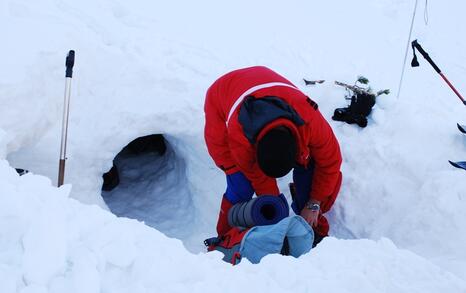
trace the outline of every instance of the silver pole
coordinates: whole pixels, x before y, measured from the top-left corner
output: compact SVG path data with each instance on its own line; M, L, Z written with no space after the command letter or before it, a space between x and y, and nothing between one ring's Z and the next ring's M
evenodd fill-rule
M66 74L64 102L63 118L62 125L61 144L59 164L58 187L60 187L64 182L65 165L66 157L67 134L68 128L69 115L70 97L71 89L72 69L73 71L75 53L72 49L68 55L66 59Z
M408 53L410 44L411 37L413 29L415 19L416 15L416 12L418 4L418 0L416 0L415 3L411 21L411 24L409 32L407 44L403 63L401 75L398 88L397 98L398 100L401 92L401 90L403 81L405 70Z

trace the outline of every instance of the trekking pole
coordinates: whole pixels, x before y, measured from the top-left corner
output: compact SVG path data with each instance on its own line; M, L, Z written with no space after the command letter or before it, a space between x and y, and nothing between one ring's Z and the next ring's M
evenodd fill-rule
M66 67L66 71L65 78L66 76L65 89L64 104L63 119L62 128L61 143L60 158L59 162L58 187L60 187L64 182L65 165L66 155L67 133L68 126L69 110L70 101L71 81L73 72L73 68L75 59L75 51L70 50L66 58L66 62L65 63Z
M412 45L413 53L413 59L411 63L411 67L416 67L420 66L415 53L415 49L417 49L421 55L425 58L434 69L442 78L454 92L462 102L465 106L466 105L466 101L465 100L462 96L446 77L441 71L440 69L434 62L430 57L429 55L421 46L417 41L418 40L414 40L411 45Z

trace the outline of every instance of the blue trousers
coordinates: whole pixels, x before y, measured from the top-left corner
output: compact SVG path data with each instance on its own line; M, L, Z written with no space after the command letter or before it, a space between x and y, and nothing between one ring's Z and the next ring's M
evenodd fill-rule
M309 195L311 191L312 187L312 182L315 166L316 165L312 162L305 168L300 166L293 168L293 180L295 187L296 193L291 206L295 214L299 215L301 211L309 200Z
M293 199L293 202L291 206L294 212L299 215L301 210L302 210L309 199L309 195L312 187L312 180L315 168L314 163L311 162L307 168L298 166L293 169L293 180L296 190L296 195ZM227 188L225 194L225 196L233 205L240 202L250 201L254 193L254 190L249 180L241 172L237 172L226 176L227 184Z

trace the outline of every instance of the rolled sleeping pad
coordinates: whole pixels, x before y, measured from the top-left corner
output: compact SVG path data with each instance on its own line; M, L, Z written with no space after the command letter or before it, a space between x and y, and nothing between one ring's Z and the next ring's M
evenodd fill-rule
M228 221L230 226L235 227L243 227L247 228L257 226L271 225L276 223L289 216L289 208L284 197L282 196L265 196L256 197L246 202L238 203L231 208L228 213Z

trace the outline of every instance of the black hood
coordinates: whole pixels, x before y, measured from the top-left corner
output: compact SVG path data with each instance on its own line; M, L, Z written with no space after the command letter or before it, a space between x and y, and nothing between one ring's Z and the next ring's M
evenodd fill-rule
M304 122L297 112L287 103L279 97L271 96L256 98L253 96L247 96L242 103L239 112L238 120L243 128L243 131L246 137L251 144L255 144L258 135L263 128L269 123L277 119L282 118L290 120L297 126L302 126Z

